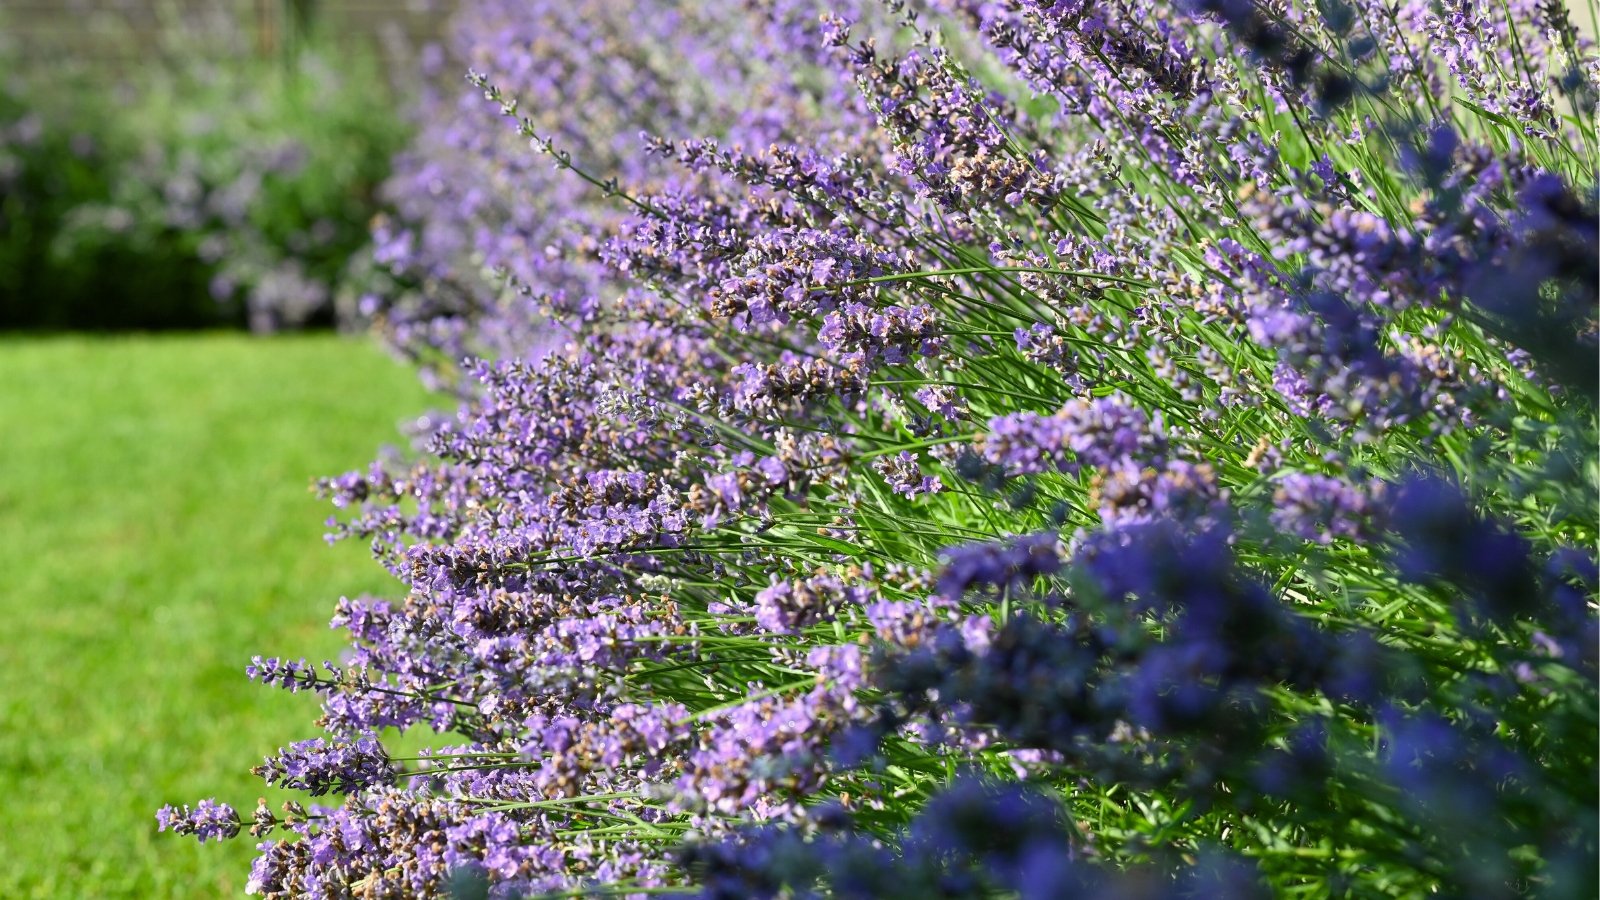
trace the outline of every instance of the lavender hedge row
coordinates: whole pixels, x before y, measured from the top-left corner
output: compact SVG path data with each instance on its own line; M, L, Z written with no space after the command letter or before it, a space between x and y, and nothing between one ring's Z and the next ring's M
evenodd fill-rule
M143 329L247 326L260 333L352 319L356 298L377 278L363 249L392 153L406 144L408 124L393 106L403 84L388 84L375 54L367 48L309 45L290 59L260 58L236 24L214 9L170 36L170 45L147 48L152 59L130 72L27 65L0 46L0 329Z
M215 801L161 811L162 826L206 838L261 838L249 889L266 897L693 895L703 897L1594 896L1597 854L1596 359L1595 52L1556 2L1148 0L703 0L679 3L479 0L464 10L448 64L471 70L472 91L426 99L423 132L388 188L397 213L377 230L395 288L364 302L388 341L462 403L417 436L426 453L328 480L337 537L365 539L403 586L396 597L341 599L334 621L352 640L338 663L257 658L249 674L267 684L321 695L323 735L285 746L256 770L266 782L324 799L243 813ZM404 759L384 749L388 734L413 727L449 736L447 748Z

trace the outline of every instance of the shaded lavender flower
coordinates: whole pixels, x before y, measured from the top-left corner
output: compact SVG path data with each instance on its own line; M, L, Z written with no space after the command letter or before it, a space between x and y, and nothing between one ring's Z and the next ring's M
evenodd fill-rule
M1061 568L1059 538L1053 533L1039 533L999 542L970 544L946 549L942 555L946 562L935 587L938 596L952 601L959 600L969 589L994 588L1001 592L1028 587L1035 578L1051 575Z
M1499 736L1492 721L1451 721L1430 710L1406 711L1391 707L1380 712L1380 769L1396 788L1403 807L1432 823L1443 839L1462 848L1450 880L1464 890L1504 895L1507 879L1515 879L1523 868L1511 848L1536 845L1545 859L1558 859L1593 837L1594 827L1587 812L1552 794L1534 819L1507 820L1496 812L1518 804L1517 795L1539 790L1538 784L1548 776ZM1593 873L1558 872L1557 890L1583 892L1585 881L1592 885Z
M969 774L958 775L923 807L907 831L901 850L911 859L954 860L956 868L969 868L985 874L983 880L1029 894L1038 893L1043 858L1051 867L1071 865L1078 857L1076 843L1060 804L1055 799L1024 787L999 783Z
M1226 733L1221 723L1258 701L1258 691L1279 684L1327 691L1349 699L1371 696L1346 668L1385 660L1383 653L1361 652L1365 645L1325 634L1235 569L1226 533L1216 530L1194 534L1170 522L1098 534L1080 546L1078 564L1090 590L1114 606L1102 611L1103 625L1078 618L1052 625L1025 615L1013 616L977 653L947 631L904 654L889 654L875 676L885 689L904 698L911 710L947 710L968 724L990 726L1017 746L1073 752L1106 740L1121 721L1167 736ZM1157 641L1138 624L1142 613L1154 614L1166 625ZM1365 673L1381 683L1389 677L1380 672Z
M1593 375L1600 344L1595 335L1595 312L1600 296L1600 218L1593 192L1582 198L1556 175L1546 173L1530 180L1518 194L1518 207L1511 222L1512 244L1504 253L1479 263L1470 282L1469 295L1475 304L1490 315L1490 327L1532 355L1560 383L1594 398L1598 390Z
M731 840L687 844L678 851L675 862L699 884L698 896L706 900L769 900L797 890L800 897L815 896L815 882L831 869L853 883L862 873L880 872L870 883L884 880L881 873L893 866L894 856L886 849L857 844L836 836L825 836L809 841L799 832L772 827L752 830Z
M1191 7L1196 13L1220 20L1248 52L1260 63L1283 71L1294 85L1308 86L1314 83L1317 97L1325 108L1336 108L1350 101L1358 87L1349 77L1319 58L1317 51L1289 29L1246 0L1195 0Z
M1436 477L1417 477L1406 482L1396 490L1389 515L1394 529L1404 542L1395 559L1401 575L1414 580L1439 581L1455 585L1472 601L1474 610L1503 625L1520 616L1540 613L1535 570L1527 540L1476 514L1458 487Z
M1541 572L1541 585L1549 610L1546 623L1549 632L1536 632L1535 641L1548 653L1586 671L1593 678L1600 667L1600 622L1590 605L1591 599L1600 596L1600 564L1592 553L1572 548L1564 548L1551 555Z
M1057 799L1042 791L963 773L940 789L893 841L881 841L841 821L810 837L799 828L774 826L745 830L719 842L689 843L678 852L678 865L696 878L703 898L839 897L854 900L908 900L925 897L975 898L1003 894L1035 900L1065 900L1072 897L1214 897L1249 898L1270 896L1253 866L1211 852L1172 872L1152 865L1120 871L1085 858Z
M876 668L876 681L883 689L906 700L912 712L960 707L959 717L972 726L993 727L1001 737L1019 748L1076 751L1081 741L1098 742L1108 738L1123 710L1109 692L1099 692L1114 647L1090 628L1054 627L1024 614L1012 618L995 634L984 653L976 654L949 634L900 656L886 659Z
M1275 798L1313 802L1327 791L1327 783L1334 776L1335 759L1329 747L1326 722L1314 721L1297 727L1285 738L1283 748L1266 753L1256 762L1250 778L1255 789Z

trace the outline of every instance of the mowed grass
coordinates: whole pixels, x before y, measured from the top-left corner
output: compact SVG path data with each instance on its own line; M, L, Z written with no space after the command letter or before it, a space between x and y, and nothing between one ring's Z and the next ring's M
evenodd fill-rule
M324 336L260 339L231 335L105 339L0 339L0 898L204 898L240 895L255 842L247 835L221 846L156 833L153 813L161 804L217 796L249 812L263 787L247 770L286 741L315 736L316 699L253 685L241 671L254 653L335 657L342 643L326 622L338 596L393 591L393 582L358 544L327 545L321 538L330 507L309 492L311 479L366 465L381 445L398 441L397 423L428 408L429 400L410 371L367 343Z

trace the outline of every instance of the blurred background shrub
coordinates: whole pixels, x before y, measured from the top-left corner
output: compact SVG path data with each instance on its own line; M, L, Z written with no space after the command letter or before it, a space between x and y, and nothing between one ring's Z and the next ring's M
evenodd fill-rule
M20 41L0 52L0 193L0 328L42 330L164 329L246 325L257 331L334 323L338 297L356 295L363 266L351 264L365 245L391 156L405 143L404 87L391 79L375 41L324 40L310 1L273 0L274 18L262 19L263 3L211 4L205 16L171 3L156 29L134 27L131 16L122 17L121 43L148 49L135 59L103 52L44 58ZM81 43L117 47L118 30L97 19L83 27ZM0 7L0 19L22 20L12 33L28 35L26 8Z

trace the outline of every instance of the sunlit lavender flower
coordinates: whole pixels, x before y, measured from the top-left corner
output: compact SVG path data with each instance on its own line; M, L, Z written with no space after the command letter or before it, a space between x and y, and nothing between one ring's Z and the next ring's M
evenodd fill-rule
M192 808L186 804L180 807L164 806L157 814L159 830L195 836L202 844L211 839L221 840L235 837L240 831L241 821L236 810L228 805L208 799L200 801Z
M346 793L366 787L388 783L395 777L396 771L377 737L371 734L358 736L354 739L330 741L320 738L294 743L256 769L256 774L269 784L306 791L315 797L331 792Z

